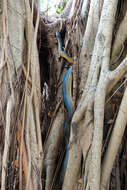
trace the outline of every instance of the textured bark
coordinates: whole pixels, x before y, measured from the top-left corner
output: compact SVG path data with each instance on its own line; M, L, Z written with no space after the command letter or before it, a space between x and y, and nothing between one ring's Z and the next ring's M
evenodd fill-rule
M39 17L40 13L38 11L35 24L35 29L33 26L33 18L29 2L19 1L7 1L6 0L1 3L2 14L1 17L2 22L1 27L2 28L0 36L1 36L1 73L0 77L1 83L1 88L0 92L1 98L1 117L0 115L1 126L5 131L2 136L5 137L1 141L1 145L4 144L4 152L1 147L1 154L3 154L2 170L2 174L1 179L2 180L1 187L2 189L6 189L8 184L11 187L12 180L14 189L18 188L18 184L15 178L15 173L17 167L20 171L20 176L17 175L17 180L19 176L19 189L23 189L26 184L26 189L33 188L32 185L34 186L34 189L41 188L42 153L42 144L40 128L40 122L39 118L40 110L40 89L39 64L37 48L36 41L37 37L37 33L39 21ZM10 175L9 170L10 166L11 167L13 175ZM22 73L22 65L26 72ZM29 78L30 84L28 84L27 78ZM23 186L23 179L25 176L25 181ZM24 153L23 151L24 149L28 150ZM10 165L10 163L14 163L14 166ZM28 163L28 168L26 169L25 167ZM26 134L23 133L25 128ZM24 175L22 171L22 170L24 170ZM25 81L25 85L23 84Z
M1 189L21 189L43 189L50 190L54 189L71 190L108 190L121 189L123 190L127 188L127 181L125 177L127 172L126 161L127 146L126 139L127 134L126 127L126 84L127 63L126 50L126 24L127 4L125 0L68 0L62 13L48 17L42 13L40 19L39 5L39 1L34 1L0 0L0 61L0 83L1 85L0 92L0 181ZM73 60L73 98L75 106L74 114L70 125L69 150L69 156L65 176L62 176L62 167L65 151L63 133L63 128L65 119L67 112L62 99L62 81L66 68L66 61L58 55L58 46L56 38L56 30L61 33L63 45L63 49Z
M126 126L127 122L126 112L127 100L126 102L127 96L127 88L126 88L120 107L116 120L114 127L109 143L104 160L102 166L102 172L101 185L101 189L104 190L106 189L107 183L109 179L111 171L113 167L114 162L122 139ZM112 154L112 158L111 156Z

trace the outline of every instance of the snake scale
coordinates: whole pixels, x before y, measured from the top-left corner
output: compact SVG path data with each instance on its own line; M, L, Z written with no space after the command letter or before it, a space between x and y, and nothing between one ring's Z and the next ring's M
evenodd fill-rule
M61 37L60 32L56 32L56 36L58 41L58 51L61 57L65 58L69 63L70 65L66 72L65 72L62 83L62 93L63 99L67 112L67 114L65 118L64 127L65 146L66 149L64 161L62 168L62 176L64 177L67 165L69 152L68 151L68 146L70 131L70 124L74 111L74 105L72 97L72 66L71 66L73 62L72 58L69 56L67 54L63 49L62 45L62 41Z

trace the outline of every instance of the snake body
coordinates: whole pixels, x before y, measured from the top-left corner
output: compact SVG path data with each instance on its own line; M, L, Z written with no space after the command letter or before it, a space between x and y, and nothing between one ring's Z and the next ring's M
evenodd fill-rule
M65 106L66 107L67 113L64 124L64 129L65 145L66 151L63 165L62 170L62 176L64 177L67 165L69 152L68 151L68 146L70 131L70 125L71 119L73 115L74 110L74 106L72 96L72 66L70 66L65 73L63 78L62 85L62 94ZM56 32L56 36L58 40L58 51L61 57L65 58L69 63L70 64L72 64L73 63L72 58L67 55L66 52L63 51L62 45L62 41L61 36L59 32Z
M71 65L73 62L72 58L71 57L67 55L65 51L63 51L62 43L62 39L60 33L61 32L56 32L56 36L58 40L58 51L61 57L65 58Z
M64 103L68 112L68 117L71 119L72 116L74 111L74 106L72 98L72 65L66 72L63 79L62 88L62 92Z

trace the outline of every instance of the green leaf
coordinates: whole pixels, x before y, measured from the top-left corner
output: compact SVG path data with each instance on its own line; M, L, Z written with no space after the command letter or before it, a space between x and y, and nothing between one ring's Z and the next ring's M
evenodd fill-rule
M61 13L63 9L63 7L59 7L56 9L57 13Z

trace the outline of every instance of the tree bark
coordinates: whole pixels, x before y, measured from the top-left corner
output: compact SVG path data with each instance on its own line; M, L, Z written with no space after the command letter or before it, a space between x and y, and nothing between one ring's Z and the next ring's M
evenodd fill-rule
M1 86L0 91L0 150L1 170L0 181L1 189L41 189L50 190L54 189L71 190L80 190L78 189L91 190L126 189L126 181L123 176L126 176L126 156L127 143L125 143L126 135L126 125L127 121L126 114L126 75L127 71L126 40L127 4L125 0L68 0L62 13L48 17L40 12L40 5L38 0L23 1L11 0L0 1L0 37L1 41L0 48L0 82ZM73 59L72 71L73 73L73 99L75 107L74 113L70 124L69 145L68 143L69 154L65 176L62 176L62 170L65 150L63 130L66 117L68 113L64 104L62 94L62 85L63 77L68 67L65 59L60 57L56 37L56 31L60 32L63 45L63 51Z

